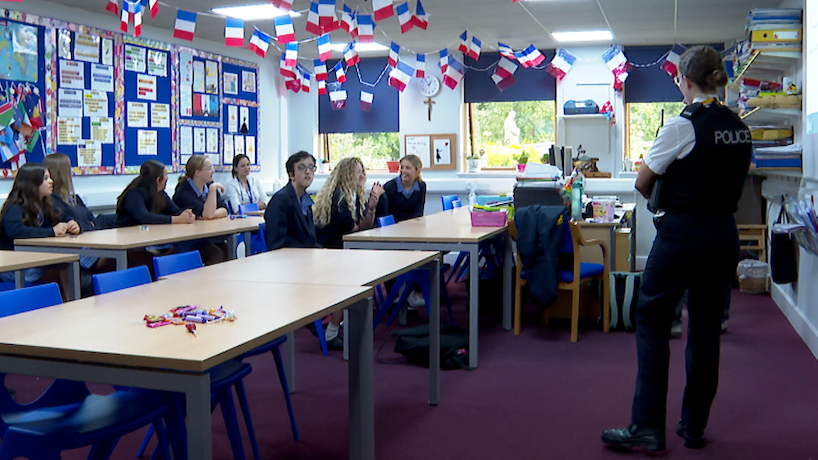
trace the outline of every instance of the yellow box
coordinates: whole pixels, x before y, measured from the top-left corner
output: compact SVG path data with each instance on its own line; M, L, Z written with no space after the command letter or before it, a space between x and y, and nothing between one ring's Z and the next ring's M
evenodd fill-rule
M792 137L793 133L791 129L759 129L751 131L751 135L753 140L778 140L787 138Z
M802 33L801 29L781 29L779 30L756 30L751 32L751 42L800 42L802 39Z

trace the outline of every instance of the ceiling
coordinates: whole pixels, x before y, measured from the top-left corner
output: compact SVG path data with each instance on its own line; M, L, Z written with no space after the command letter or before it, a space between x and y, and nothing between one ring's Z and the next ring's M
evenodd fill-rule
M509 0L421 0L429 18L429 25L426 31L415 28L401 35L396 15L376 23L375 41L388 46L393 40L407 50L422 53L435 52L445 47L456 49L459 43L459 36L465 29L482 41L484 51L496 51L498 40L517 50L532 44L541 49L554 49L560 46L550 37L550 32L611 28L618 45L640 45L686 43L718 43L743 38L747 14L754 8L778 7L783 0L529 0L513 3ZM212 7L261 3L267 0L160 0L160 10L155 20L146 17L145 24L165 29L173 29L177 8L206 14ZM195 37L221 42L224 36L224 22L222 18L199 14ZM48 0L52 2L100 13L108 0ZM245 37L249 38L254 26L271 35L275 35L273 20L245 22ZM372 12L370 0L337 0L336 9L340 11L342 2L359 11ZM305 31L306 13L293 20L297 39L302 40L315 36ZM332 42L349 42L349 34L340 30L332 33ZM301 57L317 57L315 45L301 47ZM306 11L309 7L309 0L294 0L293 11ZM411 12L415 7L415 0L409 0Z

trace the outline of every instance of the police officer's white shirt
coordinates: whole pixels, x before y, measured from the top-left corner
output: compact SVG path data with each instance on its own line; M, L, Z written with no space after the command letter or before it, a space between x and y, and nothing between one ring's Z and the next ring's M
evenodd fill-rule
M691 120L680 116L676 116L671 118L660 130L651 148L645 158L645 163L656 175L662 175L675 160L684 158L691 152L695 145L695 131ZM693 103L701 102L709 98L718 98L715 94L710 95L700 94L694 98Z

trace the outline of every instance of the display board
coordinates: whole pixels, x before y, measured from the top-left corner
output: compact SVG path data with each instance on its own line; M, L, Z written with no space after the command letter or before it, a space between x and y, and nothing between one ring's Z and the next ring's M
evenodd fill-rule
M190 157L195 154L203 154L209 156L216 170L222 170L220 150L222 143L221 111L220 97L221 83L220 56L194 49L179 47L179 136L178 151L180 155L180 165L182 169Z
M171 46L163 43L125 36L122 55L123 83L122 93L124 97L119 100L121 108L125 114L124 119L125 123L120 123L124 128L119 140L121 144L120 148L123 152L123 169L125 173L138 173L142 163L150 159L158 160L166 165L170 171L178 168L178 158L174 153L173 145L176 124L174 95L176 59Z
M51 153L52 137L57 131L46 128L53 125L46 108L51 102L49 90L52 84L52 75L47 68L52 58L54 40L49 37L53 30L48 27L50 20L31 15L0 9L0 44L0 119L3 123L0 127L0 177L11 178L17 167L27 162L40 162L46 154Z
M260 123L258 113L258 65L229 58L222 58L222 88L223 93L222 104L223 120L222 124L223 136L223 143L221 164L223 170L229 170L232 166L233 157L238 154L243 154L247 155L251 165L251 170L259 170L259 164L257 148Z

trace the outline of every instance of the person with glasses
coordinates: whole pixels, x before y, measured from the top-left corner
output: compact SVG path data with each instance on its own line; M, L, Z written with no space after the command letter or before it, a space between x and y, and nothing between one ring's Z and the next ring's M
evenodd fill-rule
M268 251L282 248L320 248L317 241L312 209L313 201L306 191L313 183L316 160L312 155L304 151L299 151L289 157L285 164L286 171L289 177L289 183L273 195L268 204L264 214L266 225L266 242Z
M222 194L225 190L222 185L213 181L214 169L212 162L206 155L192 155L186 164L184 173L180 175L173 199L177 206L184 209L191 209L197 219L209 220L228 217L227 204ZM215 237L207 239L184 242L176 244L178 252L183 252L198 249L206 266L225 260L227 251L225 238Z
M225 193L229 211L234 214L239 214L239 205L254 204L258 205L259 210L265 210L267 204L268 198L260 181L255 178L250 176L250 161L246 154L239 154L234 157L233 162L233 167L231 172L233 179L226 183L226 191Z
M365 193L366 173L361 158L351 157L340 161L331 173L327 181L317 195L313 209L318 243L325 248L343 249L343 235L372 227L376 214L376 208L384 190L378 181L374 183L369 193ZM333 314L325 334L327 345L334 349L342 348L343 344L339 334L339 327L343 314L340 310Z
M704 433L718 386L721 322L729 297L739 258L739 241L734 217L751 160L752 146L750 131L737 115L718 100L718 93L729 81L720 52L708 46L694 46L680 57L678 85L687 105L680 116L672 118L660 131L637 176L635 187L645 197L651 200L650 209L662 216L656 219L657 234L644 271L638 295L636 315L636 338L638 369L630 424L624 428L604 430L601 441L613 447L636 447L648 450L666 450L665 430L670 354L669 341L675 309L687 290L689 324L685 358L687 379L676 433L688 448L705 447ZM699 179L703 171L714 174L718 185L705 184Z

